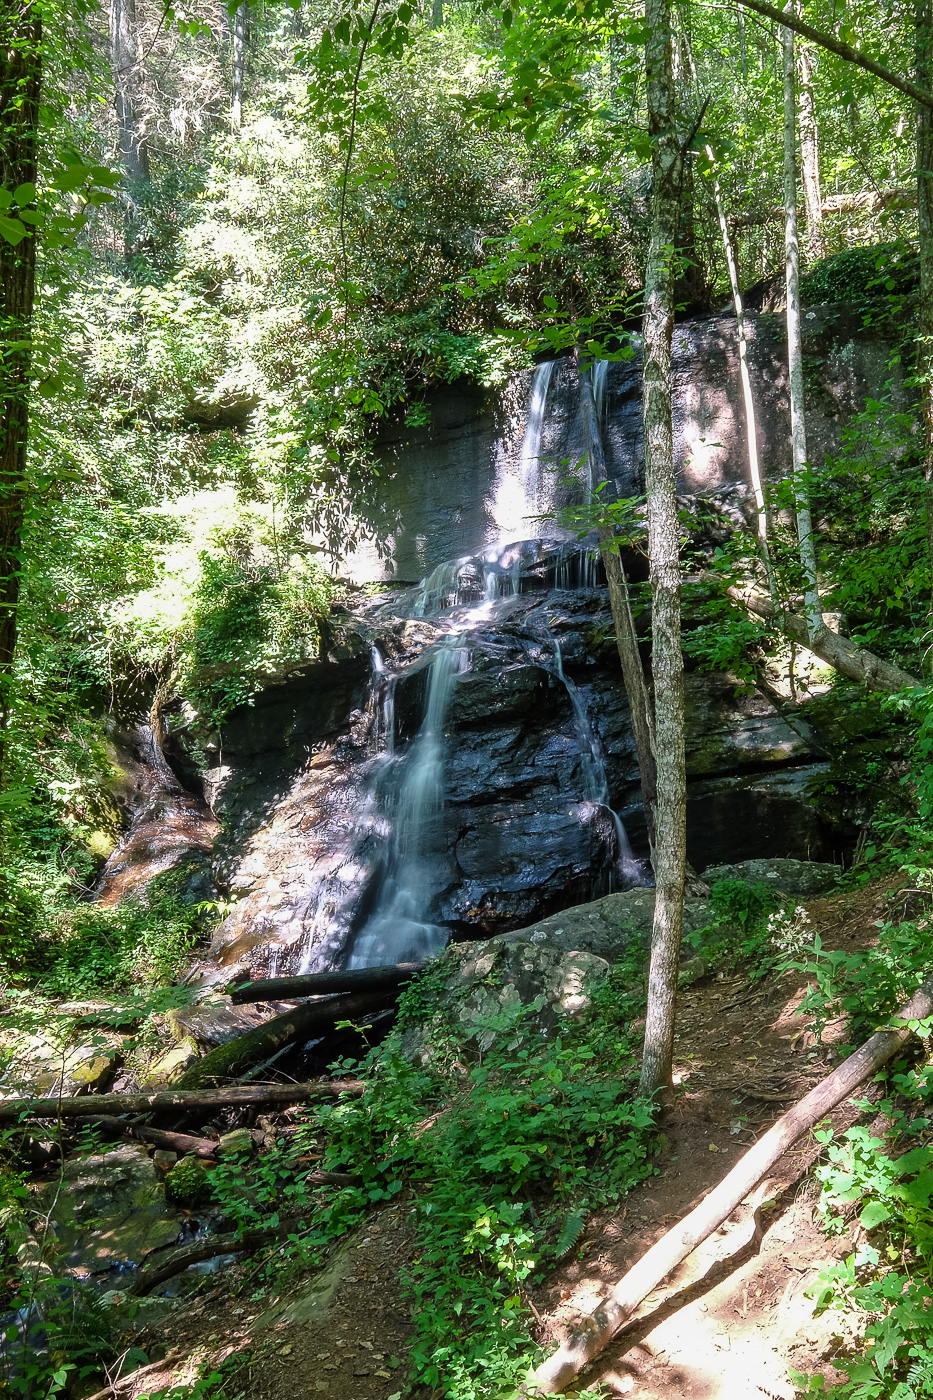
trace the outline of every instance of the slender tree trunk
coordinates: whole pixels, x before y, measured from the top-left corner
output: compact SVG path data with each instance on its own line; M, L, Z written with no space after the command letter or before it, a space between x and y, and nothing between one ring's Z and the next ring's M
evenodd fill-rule
M12 698L12 673L18 634L17 619L21 572L21 541L26 485L32 322L35 293L35 236L30 232L15 246L0 237L0 353L4 364L0 383L0 779L2 774ZM24 184L35 185L37 174L37 133L42 76L42 10L31 0L0 0L0 185L11 192Z
M742 79L743 84L747 84L748 78L748 70L745 26L744 13L740 6L737 11L737 21L740 50L740 63Z
M119 149L120 159L129 185L150 181L150 168L147 138L143 127L141 94L139 81L140 61L137 32L136 0L110 0L110 27Z
M804 608L809 640L817 642L824 631L817 579L816 560L807 479L807 455L799 284L799 252L797 222L795 60L794 31L782 26L784 57L784 160L786 311L793 474L799 557L804 579ZM794 0L789 0L789 8L793 8Z
M440 29L443 27L444 19L443 0L432 0L431 13L431 25L432 29Z
M916 107L916 144L918 211L918 240L920 264L920 296L918 342L918 362L924 430L923 441L927 537L931 571L933 573L933 109L918 103ZM915 0L915 76L917 86L926 91L933 91L933 0Z
M242 3L230 20L232 49L232 74L230 118L232 130L239 130L242 122L242 106L248 39L248 3Z
M645 280L643 371L643 406L650 574L652 595L652 671L654 686L658 801L655 857L656 897L651 952L641 1090L646 1096L667 1092L671 1085L674 1021L685 877L685 763L683 667L680 633L680 532L676 506L672 419L671 343L673 328L673 291L672 250L676 247L679 180L682 157L676 133L673 89L671 0L645 0L648 126L652 152L651 230Z
M797 48L797 63L799 79L799 114L801 169L806 213L806 242L808 255L811 260L818 260L823 253L821 184L820 180L818 127L813 88L814 59L809 49L804 44Z
M608 527L601 527L598 532L601 556L606 572L618 652L631 714L651 858L653 865L656 842L657 772L654 738L654 721L651 699L638 646L626 576L622 564L614 531ZM589 366L583 363L578 351L577 361L590 464L590 480L594 487L607 480L605 461Z

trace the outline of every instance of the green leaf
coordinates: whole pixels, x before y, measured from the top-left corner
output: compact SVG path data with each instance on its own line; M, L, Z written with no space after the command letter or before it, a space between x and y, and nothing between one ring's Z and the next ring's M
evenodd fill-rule
M9 243L14 246L18 245L26 235L28 229L20 220L0 215L0 235Z
M865 1229L871 1230L892 1217L892 1212L883 1202L875 1201L869 1203L863 1210L860 1217L860 1222Z

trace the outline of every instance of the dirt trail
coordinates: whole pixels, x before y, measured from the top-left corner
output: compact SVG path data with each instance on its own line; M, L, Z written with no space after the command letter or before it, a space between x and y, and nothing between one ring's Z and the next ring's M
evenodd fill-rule
M812 1218L816 1191L806 1175L820 1148L809 1138L783 1158L768 1181L775 1204L754 1220L744 1206L652 1296L583 1381L644 1400L735 1400L741 1396L793 1400L788 1368L836 1377L831 1360L840 1319L831 1313L816 1321L804 1292L823 1262L851 1247L847 1238L827 1240ZM668 1142L658 1161L659 1173L632 1191L619 1209L594 1217L573 1256L533 1298L542 1319L541 1340L553 1345L583 1312L588 1311L638 1257L723 1177L754 1139L828 1071L843 1026L830 1027L821 1049L794 1012L803 991L790 973L755 982L742 975L709 980L682 995L677 1046L678 1100L663 1128ZM285 1301L300 1305L259 1331L260 1306L233 1295L241 1268L224 1271L216 1287L175 1318L137 1338L140 1345L181 1349L186 1358L118 1393L129 1400L194 1374L194 1363L251 1355L237 1380L247 1400L320 1395L338 1400L386 1400L403 1389L405 1355L412 1335L399 1277L415 1246L404 1206L376 1213L319 1280L291 1286ZM829 949L862 950L875 941L874 921L889 911L893 880L807 903L813 926ZM320 1307L305 1316L299 1301L316 1293ZM834 1119L840 1126L853 1121L855 1111L844 1105Z

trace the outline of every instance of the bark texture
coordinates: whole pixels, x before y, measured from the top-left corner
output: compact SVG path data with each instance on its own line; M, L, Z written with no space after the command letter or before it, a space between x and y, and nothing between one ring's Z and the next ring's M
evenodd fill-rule
M231 102L230 117L232 129L239 130L242 122L242 106L248 42L248 3L242 3L230 20L232 56Z
M172 1132L128 1122L120 1118L102 1114L89 1116L80 1120L82 1124L95 1125L105 1133L114 1137L127 1136L165 1150L173 1151L183 1155L193 1155L210 1160L215 1156L218 1143L211 1139L176 1132Z
M799 45L796 57L799 80L799 117L801 165L806 217L806 237L808 256L814 261L823 255L822 221L823 215L819 162L819 136L813 88L814 56L806 46Z
M4 366L0 382L0 778L2 774L6 729L12 701L12 670L18 635L17 620L21 572L21 539L25 498L30 385L32 361L31 335L35 290L35 236L31 231L15 246L0 237L0 353ZM0 186L12 191L24 184L35 184L37 176L37 131L42 80L42 13L32 0L0 0Z
M824 630L817 582L816 559L808 487L806 479L807 453L799 275L799 246L797 216L795 52L794 32L785 26L781 31L783 44L784 112L784 174L786 306L792 462L799 558L804 580L805 617L809 642L816 642ZM788 10L794 10L794 0L790 0Z
M559 1393L602 1351L639 1305L667 1275L720 1226L781 1157L805 1133L870 1077L902 1047L912 1033L905 1023L894 1028L880 1030L772 1126L741 1159L717 1187L689 1215L655 1243L615 1286L607 1299L576 1328L570 1338L530 1377L530 1393ZM933 979L928 979L894 1020L904 1023L925 1018L933 1012Z
M180 1089L212 1088L223 1081L231 1079L290 1044L332 1028L337 1021L370 1015L385 1008L389 998L382 990L324 997L303 1003L291 1010L272 1018L249 1032L214 1048L189 1068L178 1081Z
M679 530L676 504L671 399L671 343L673 327L673 250L677 245L677 212L682 155L676 132L672 64L671 0L647 0L645 9L648 124L652 153L651 229L646 271L643 334L643 410L650 575L652 598L652 661L657 769L657 805L655 859L656 896L640 1092L650 1096L670 1088L675 1008L685 874L685 762L683 661L681 649Z
M363 1081L332 1079L295 1084L239 1085L203 1091L165 1090L149 1093L115 1094L69 1098L11 1099L0 1101L0 1121L8 1122L30 1117L49 1119L88 1117L90 1112L97 1114L151 1113L173 1111L178 1114L224 1106L260 1106L308 1101L317 1098L336 1097L343 1093L361 1095L365 1087Z
M141 68L137 25L136 0L110 0L110 24L112 59L115 87L115 105L120 159L130 185L150 181L150 168L148 146L144 118L144 107L139 79Z

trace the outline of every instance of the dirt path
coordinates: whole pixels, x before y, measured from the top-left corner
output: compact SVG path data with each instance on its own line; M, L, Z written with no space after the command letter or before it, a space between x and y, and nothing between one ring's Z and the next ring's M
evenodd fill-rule
M815 1321L805 1291L824 1261L849 1249L848 1239L826 1239L812 1218L816 1191L806 1175L820 1148L808 1139L782 1159L768 1183L774 1206L761 1212L758 1229L744 1206L647 1301L619 1339L583 1379L644 1400L736 1400L743 1396L793 1400L788 1368L835 1377L831 1363L839 1317L831 1313ZM627 1267L719 1181L756 1137L828 1070L841 1025L828 1031L829 1047L818 1049L795 1012L802 990L792 974L754 981L742 975L708 980L682 996L677 1047L678 1099L664 1127L667 1142L656 1175L631 1192L620 1209L594 1217L572 1257L535 1296L543 1341L552 1344L609 1289ZM324 1273L291 1286L272 1317L233 1295L243 1266L223 1272L216 1286L182 1313L137 1339L140 1345L180 1349L186 1359L119 1393L130 1400L193 1374L196 1363L250 1357L236 1378L246 1400L275 1400L319 1395L337 1400L387 1400L401 1390L411 1332L399 1277L415 1246L404 1205L373 1214L365 1229L349 1241ZM827 948L855 951L873 943L875 920L890 910L890 881L808 903L809 916ZM835 1117L840 1126L854 1120L854 1111L844 1106Z

